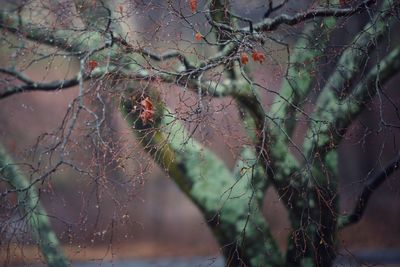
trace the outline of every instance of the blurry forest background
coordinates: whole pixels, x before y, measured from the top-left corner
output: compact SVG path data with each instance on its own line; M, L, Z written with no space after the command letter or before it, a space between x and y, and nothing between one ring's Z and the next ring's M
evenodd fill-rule
M108 95L106 106L106 136L111 140L116 151L120 151L118 159L112 154L96 155L82 117L78 129L74 131L75 147L68 157L80 166L95 166L99 163L92 158L101 158L105 165L98 168L105 173L105 179L94 180L69 168L61 169L41 186L41 200L51 217L51 221L67 251L67 255L75 260L118 259L137 257L155 257L207 255L218 256L219 248L198 210L178 189L145 153L130 132L116 108L113 97ZM386 95L377 96L372 106L363 113L353 125L341 147L339 155L341 206L349 212L365 181L400 149L400 134L397 128L381 128L382 122L400 126L400 113L395 103L400 103L399 75L387 85ZM0 140L18 163L45 164L51 159L37 157L50 142L61 125L69 104L78 93L78 88L51 93L39 92L19 94L0 101ZM400 250L400 173L394 173L373 196L361 222L341 232L340 241L341 252L347 255L359 250ZM169 18L164 2L160 0L146 3L124 3L124 10L132 13L132 23L136 34L154 48L169 48L179 42L189 50L206 51L207 46L193 41L194 33L181 27ZM201 118L195 136L219 155L232 167L240 148L239 144L244 136L233 101L226 98L206 102L208 113ZM249 66L253 71L254 80L278 91L283 76L287 59L281 47L271 44L265 64ZM80 64L72 60L68 62L62 58L54 57L27 67L25 73L35 80L46 81L66 78L66 74L73 76ZM37 260L40 256L39 250L29 246L29 237L22 226L16 226L16 232L1 232L0 240L7 240L7 235L14 235L22 242L17 245L1 243L1 264L7 260L14 262ZM285 247L289 226L285 211L275 193L271 189L265 200L264 213L281 247ZM196 96L190 92L167 85L159 84L166 102L174 108L190 114ZM342 18L343 27L332 35L332 61L335 49L348 42L361 29L368 13L356 16L349 24ZM266 1L234 1L237 13L256 20L262 18ZM17 57L21 66L33 60L34 54L12 55L8 44L0 39L0 66L7 66L11 59ZM53 17L47 18L54 23L59 23L65 13L61 8L72 8L68 1L49 1L49 8L54 8ZM293 42L301 27L287 29L280 34L286 34L288 42ZM297 9L310 1L290 1L286 11ZM400 41L397 31L386 37L387 43ZM271 93L261 92L267 106L274 97ZM26 174L32 174L32 169L27 165L22 165ZM297 136L299 142L305 131L297 129ZM328 56L324 67L334 66ZM320 79L324 79L324 73L318 73ZM91 104L95 110L97 102Z

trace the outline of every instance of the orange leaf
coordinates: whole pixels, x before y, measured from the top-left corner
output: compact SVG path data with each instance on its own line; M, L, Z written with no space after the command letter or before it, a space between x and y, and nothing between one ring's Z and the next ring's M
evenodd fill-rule
M265 55L263 53L259 53L258 57L258 61L261 63L263 63L265 59Z
M254 61L259 61L257 62L263 63L265 59L265 57L264 53L255 51L254 52L253 50L252 57Z
M149 121L153 122L153 119L154 111L151 111L145 110L139 115L143 123L143 124L147 124L148 120Z
M246 65L248 63L249 59L248 55L246 55L248 54L243 52L240 57L240 60L243 65Z
M98 65L97 61L93 60L89 60L87 63L87 66L90 72L94 70Z
M195 35L195 40L197 41L201 41L203 37L201 33L197 32Z
M141 112L139 116L144 124L145 124L149 121L152 121L153 123L154 109L153 104L149 98L150 97L146 97L145 99L140 102L141 106L143 107L143 111Z
M197 0L189 0L189 3L191 11L194 13L197 11Z
M254 61L257 61L258 57L258 56L257 52L253 51L252 53L252 57Z
M140 103L145 110L153 110L153 104L149 98L150 97L146 97L145 99L140 102L142 103Z
M119 5L119 12L122 16L123 14L123 6L121 5Z

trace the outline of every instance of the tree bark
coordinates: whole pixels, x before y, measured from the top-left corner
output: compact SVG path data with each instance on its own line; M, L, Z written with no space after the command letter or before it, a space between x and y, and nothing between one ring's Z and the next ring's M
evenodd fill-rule
M0 143L0 171L1 179L6 182L17 195L17 204L21 212L20 216L27 220L32 231L32 235L35 241L37 242L41 252L46 261L47 265L51 267L59 267L70 266L70 264L64 255L56 235L53 231L45 209L41 204L35 185L30 182L26 177L22 175L17 165L13 163L12 159L8 155L4 147Z

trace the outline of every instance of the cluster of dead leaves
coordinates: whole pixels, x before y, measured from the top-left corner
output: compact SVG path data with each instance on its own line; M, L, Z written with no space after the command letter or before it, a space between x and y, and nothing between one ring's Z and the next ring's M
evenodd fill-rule
M141 101L140 104L142 108L142 110L139 116L143 123L143 124L147 124L149 121L153 122L154 114L154 107L152 102L149 97L147 97Z
M259 62L261 65L265 60L265 54L261 52L255 51L252 52L252 57L255 62ZM249 57L247 53L243 52L242 54L241 52L240 59L241 63L244 65L248 64L249 60Z

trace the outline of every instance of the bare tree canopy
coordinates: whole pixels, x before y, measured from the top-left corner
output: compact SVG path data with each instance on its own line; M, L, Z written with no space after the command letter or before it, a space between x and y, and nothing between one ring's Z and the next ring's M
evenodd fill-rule
M352 134L363 112L376 108L380 118L378 131L398 134L399 122L398 99L388 96L389 86L400 77L400 40L398 36L400 0L326 0L293 1L287 0L250 1L217 0L131 1L82 0L3 1L0 7L1 52L0 75L0 103L11 103L20 97L43 99L49 94L64 94L68 104L52 130L34 136L29 162L21 162L8 141L24 142L12 137L12 125L1 126L8 133L0 148L1 221L0 226L1 248L19 241L11 232L18 226L29 229L48 266L70 266L44 207L40 198L63 171L94 186L96 199L109 198L118 206L129 205L118 197L130 197L129 186L140 183L153 162L159 166L200 211L219 245L227 266L332 266L338 253L340 231L360 221L374 192L399 168L400 151L395 142L382 142L381 153L392 157L379 155L379 164L371 169L351 212L344 213L339 201L339 183L349 175L340 170L339 148ZM287 211L290 227L286 251L281 250L262 211L267 190L274 190ZM13 116L0 104L0 119ZM80 190L72 177L67 183ZM217 136L213 142L207 133L212 131ZM387 108L395 119L385 118ZM112 227L123 220L113 219ZM229 150L220 149L223 142ZM49 108L46 113L57 113ZM33 125L26 125L29 132Z

